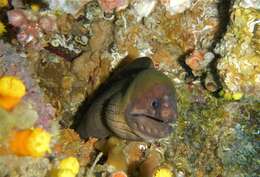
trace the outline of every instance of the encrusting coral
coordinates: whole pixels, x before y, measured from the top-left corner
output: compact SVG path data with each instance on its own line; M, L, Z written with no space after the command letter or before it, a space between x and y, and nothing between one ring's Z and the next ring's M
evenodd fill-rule
M46 0L40 1L0 0L0 32L1 38L0 43L0 101L1 105L9 102L1 101L3 97L20 97L18 102L7 107L0 106L0 176L23 177L82 177L107 176L173 177L236 176L257 176L259 164L258 149L259 126L259 71L260 2L255 0L236 0L228 1L211 0L207 1L195 0L106 0ZM85 108L84 100L89 101L96 96L95 90L103 83L110 73L140 56L148 56L154 61L156 69L166 74L175 84L177 93L178 121L172 125L173 131L169 137L152 142L131 142L112 137L98 141L95 137L83 141L72 128L74 121L80 116ZM14 79L17 85L7 90L5 77Z
M93 138L92 138L85 142L81 140L79 136L76 132L71 129L63 129L60 133L60 137L56 143L54 147L54 151L58 156L65 155L75 157L77 157L78 160L80 165L83 166L84 166L90 163L92 159L92 157L97 139Z
M114 9L115 10L118 11L123 9L127 7L128 5L128 0L98 0L99 3L102 9L107 13L112 13Z
M22 82L26 88L26 93L22 100L25 104L29 106L29 108L37 112L38 118L35 124L45 128L50 129L53 125L51 121L54 117L55 111L54 109L45 99L42 91L35 79L30 66L26 58L21 56L20 54L15 51L15 49L8 44L3 43L3 41L0 41L0 76L11 76L19 79L18 83L20 83L18 88L22 88L19 93L21 94L24 90L23 85L19 82L23 81ZM17 93L17 90L13 91ZM17 121L16 124L20 124ZM31 127L26 127L29 128Z
M41 50L39 49L41 49L45 46L47 42L43 39L45 34L48 33L53 32L57 30L56 20L54 15L41 15L40 16L39 11L37 16L27 11L20 9L14 9L7 12L8 18L9 23L15 27L18 28L17 39L22 45L29 45L35 49Z
M224 37L214 50L222 56L218 63L217 68L224 83L224 89L228 90L225 92L234 92L232 93L240 92L246 97L252 97L259 98L260 84L260 68L259 59L260 61L259 49L257 48L259 41L257 37L259 29L259 22L260 14L258 9L252 8L245 8L241 5L240 1L236 1L232 10L231 18L231 22Z

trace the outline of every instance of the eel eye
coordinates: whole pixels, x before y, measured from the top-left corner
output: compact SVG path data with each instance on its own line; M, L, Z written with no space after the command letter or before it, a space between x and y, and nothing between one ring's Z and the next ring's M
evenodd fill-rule
M151 104L154 109L158 109L160 106L160 101L158 99L154 99L156 100L153 100Z

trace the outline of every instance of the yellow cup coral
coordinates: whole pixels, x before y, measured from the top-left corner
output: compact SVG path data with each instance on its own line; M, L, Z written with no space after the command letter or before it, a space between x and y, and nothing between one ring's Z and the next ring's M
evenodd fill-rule
M220 93L220 97L221 96L226 100L233 100L237 101L241 99L243 97L243 93L241 92L234 92L234 93L227 91L222 90Z
M79 169L79 164L78 160L74 157L70 157L66 158L61 161L59 166L58 169L63 170L70 170L72 173L76 175L78 173Z
M55 174L55 175L52 176L54 177L75 177L75 174L70 170L57 170Z
M4 24L0 21L0 36L7 31L6 30L6 29Z
M33 3L35 4L31 4L31 7L32 11L37 12L40 10L40 5L38 4Z
M169 168L164 167L160 167L156 170L155 171L155 172L153 176L154 177L172 177L173 175L173 174Z
M40 157L45 155L45 153L50 152L50 147L51 135L43 129L41 128L37 128L33 129L28 129L14 132L13 136L11 138L10 145L10 149L14 154L22 156L27 156Z
M69 157L64 159L60 162L60 163L58 167L54 169L52 169L51 174L52 177L75 177L79 171L79 166L80 168L78 160L74 157Z
M9 110L13 108L20 102L21 98L25 95L26 91L26 89L24 83L19 79L13 76L5 76L1 78L0 79L0 107L5 108L3 109Z
M8 6L8 0L0 0L0 7L4 7Z
M239 92L235 92L235 94L234 92L232 96L233 100L239 100L243 97L243 93Z

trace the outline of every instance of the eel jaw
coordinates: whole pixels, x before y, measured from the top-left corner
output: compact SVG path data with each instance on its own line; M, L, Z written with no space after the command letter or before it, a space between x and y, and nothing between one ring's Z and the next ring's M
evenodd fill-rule
M170 122L164 122L160 119L155 117L143 114L133 114L129 113L131 114L127 114L127 121L128 125L132 130L134 132L142 139L144 140L153 141L153 140L163 138L168 136L172 131L172 127Z

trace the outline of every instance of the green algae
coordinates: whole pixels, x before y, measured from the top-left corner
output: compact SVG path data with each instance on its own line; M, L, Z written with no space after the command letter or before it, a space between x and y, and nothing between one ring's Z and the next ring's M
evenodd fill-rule
M178 95L178 106L179 117L177 122L176 129L171 138L171 143L173 144L168 145L165 155L167 161L175 167L177 171L182 172L187 176L256 176L256 171L259 165L259 143L257 143L257 139L259 126L259 120L256 119L259 117L259 103L251 100L231 101L227 101L221 98L217 98L202 90L199 86L194 85L192 86L184 86L177 89Z
M228 129L221 135L219 144L217 152L219 157L220 157L224 167L224 176L257 176L258 172L258 168L260 164L259 153L260 148L259 139L259 127L260 123L259 119L260 113L259 109L260 103L239 103L237 112L234 112L234 117L235 121L233 126Z
M199 177L231 177L235 176L242 177L253 177L259 174L258 168L260 164L259 153L260 148L259 143L260 108L259 99L259 80L257 80L259 71L259 55L257 37L253 32L248 31L247 23L253 19L259 18L259 10L246 9L239 7L240 0L236 0L227 32L218 46L221 57L217 62L220 75L224 90L233 94L239 91L245 93L246 97L236 101L214 97L199 85L193 84L177 85L178 99L178 111L179 117L173 133L169 140L163 140L159 143L167 149L162 160L172 166L177 176L181 175ZM89 43L99 47L97 52L93 54L94 50L86 53L73 62L69 63L46 52L43 57L36 57L29 53L27 57L33 65L37 66L37 77L40 81L40 87L46 89L46 94L54 102L61 107L57 117L62 117L61 124L67 127L71 124L74 114L77 110L78 106L104 79L114 66L112 61L111 67L107 58L102 59L102 51L110 48L105 43L113 42L123 51L122 43L127 43L130 47L133 43L126 40L132 34L126 32L130 27L125 28L124 25L133 23L137 26L155 25L154 20L159 22L153 30L146 34L148 28L138 35L137 43L139 43L138 50L146 49L157 50L158 46L162 48L170 48L172 60L165 60L165 56L159 56L160 65L164 69L179 71L181 66L173 64L182 53L195 47L208 48L218 41L211 40L215 33L215 27L219 24L216 16L208 20L201 17L204 25L193 22L191 16L195 19L204 8L215 1L199 1L204 5L192 12L188 11L176 18L164 17L158 13L161 7L156 7L150 18L144 18L141 24L136 24L131 18L125 19L124 13L118 14L115 22L116 30L104 30L92 36ZM53 154L48 158L35 159L10 156L0 159L0 175L19 176L45 176L47 170L51 165L51 158L59 158L66 153L61 154ZM31 111L21 117L17 115L15 121L12 116L0 110L1 123L0 130L0 136L5 137L14 125L19 124L18 128L30 128L35 121L36 115ZM94 6L87 5L87 12L85 21L79 22L88 25L92 21L99 21L104 17L96 1ZM207 43L199 40L195 44L193 29L189 26L195 23L196 27ZM209 33L202 33L203 27L215 21ZM108 166L98 162L96 170L101 169L106 173ZM100 39L110 39L105 42L97 42L101 33L107 34ZM122 27L116 24L122 14ZM150 42L151 34L161 33L152 37L153 42ZM101 23L97 27L105 27L107 23ZM13 55L7 60L13 63ZM66 138L63 138L65 144L69 142ZM245 56L243 52L251 52ZM79 157L86 152L81 151ZM178 77L179 81L183 82L182 78ZM154 41L161 45L154 45ZM8 65L2 65L6 69ZM164 59L167 63L163 65ZM83 165L81 170L85 171ZM56 119L52 124L57 123ZM120 56L118 60L124 58ZM70 151L70 147L65 149ZM185 23L188 19L190 22ZM168 45L169 41L172 46ZM85 176L80 174L77 176Z

